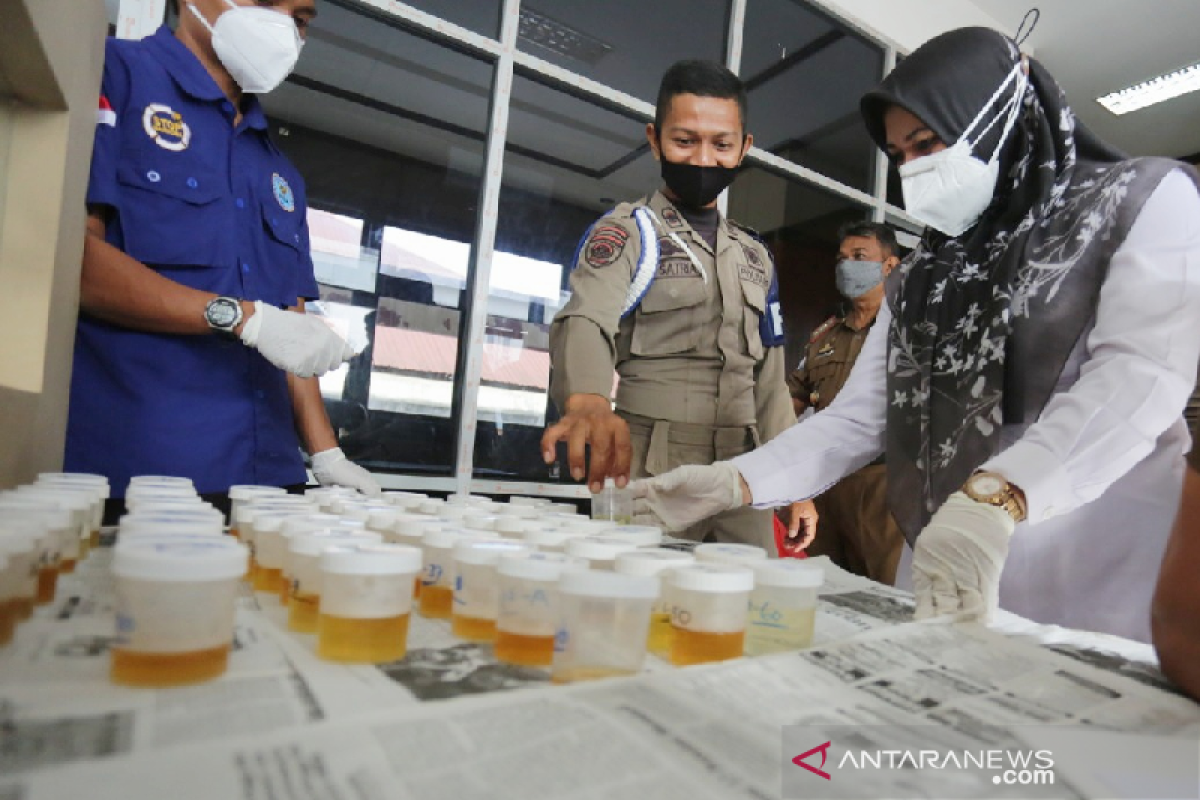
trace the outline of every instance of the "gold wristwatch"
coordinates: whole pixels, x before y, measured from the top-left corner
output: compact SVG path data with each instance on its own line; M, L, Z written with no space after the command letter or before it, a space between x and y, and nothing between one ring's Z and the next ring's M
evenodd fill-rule
M1027 514L1027 507L1023 491L998 473L981 471L974 474L967 480L962 489L964 493L974 501L1002 508L1017 522L1025 521Z

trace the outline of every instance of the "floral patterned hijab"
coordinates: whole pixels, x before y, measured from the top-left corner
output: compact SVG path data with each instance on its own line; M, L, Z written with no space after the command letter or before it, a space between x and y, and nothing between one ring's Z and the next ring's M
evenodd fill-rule
M893 319L889 333L887 447L889 507L911 544L939 506L999 449L1002 424L1035 422L1050 397L1071 352L1093 318L1110 262L1148 197L1167 173L1183 165L1166 159L1126 159L1078 124L1058 84L1031 58L1021 116L1001 150L1000 176L992 203L973 227L954 239L928 229L919 247L889 276L887 288ZM893 103L907 109L949 145L954 142L1022 58L1014 42L989 28L964 28L935 37L905 59L860 105L869 131L880 148L885 146L884 113ZM976 154L985 160L995 150L1001 125L976 145Z

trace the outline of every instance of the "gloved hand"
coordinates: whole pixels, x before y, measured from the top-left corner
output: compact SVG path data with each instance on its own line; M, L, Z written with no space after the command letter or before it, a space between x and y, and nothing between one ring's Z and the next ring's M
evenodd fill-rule
M355 354L348 343L318 317L284 310L256 301L255 312L244 324L239 337L243 343L258 350L272 365L303 378L321 375L337 367Z
M731 462L723 461L708 465L690 465L679 467L655 478L632 481L629 486L634 499L633 512L633 523L657 525L671 531L681 530L720 512L741 507L743 503L740 474Z
M313 454L311 459L313 475L322 486L336 485L358 490L364 494L374 496L380 495L382 490L369 471L347 459L340 447L336 447Z
M1001 508L972 500L962 492L955 492L933 516L916 540L912 565L917 619L956 613L964 621L988 622L998 606L999 582L1015 523L1012 517Z

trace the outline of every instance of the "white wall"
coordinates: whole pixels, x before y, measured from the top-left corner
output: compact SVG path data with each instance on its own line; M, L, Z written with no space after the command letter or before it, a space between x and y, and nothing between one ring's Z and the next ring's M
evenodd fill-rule
M997 20L967 0L814 0L828 11L880 39L890 42L903 52L910 52L929 39L943 32L960 27L975 26L990 27L1011 35L1015 34L1027 6L1013 3L1012 19Z

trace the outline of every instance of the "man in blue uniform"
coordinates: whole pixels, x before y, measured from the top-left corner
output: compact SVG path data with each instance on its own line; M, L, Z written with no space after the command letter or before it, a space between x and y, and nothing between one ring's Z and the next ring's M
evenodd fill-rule
M369 473L344 458L329 423L315 378L351 357L352 349L320 319L303 314L304 301L318 296L310 255L304 183L272 141L256 94L271 91L293 68L315 9L314 0L194 0L182 4L177 33L164 28L140 42L108 40L87 202L89 210L66 449L66 470L106 474L119 498L134 474L190 476L200 494L221 496L233 484L299 485L306 477L299 443L313 456L313 471L320 482L379 492Z

